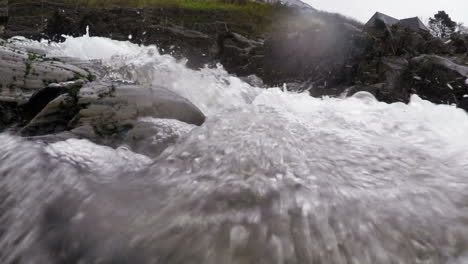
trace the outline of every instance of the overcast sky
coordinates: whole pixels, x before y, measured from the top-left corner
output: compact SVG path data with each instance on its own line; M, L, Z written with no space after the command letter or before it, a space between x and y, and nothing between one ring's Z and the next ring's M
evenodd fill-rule
M377 10L381 12L400 19L410 17L418 16L426 20L439 10L445 10L455 21L462 22L466 25L468 25L468 0L302 0L317 9L336 12L355 18L365 23Z

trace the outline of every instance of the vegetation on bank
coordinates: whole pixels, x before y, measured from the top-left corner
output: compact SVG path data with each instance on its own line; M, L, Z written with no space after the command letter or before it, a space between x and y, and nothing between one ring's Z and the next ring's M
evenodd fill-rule
M236 10L259 12L269 12L273 7L273 5L252 0L60 0L63 2L97 8L103 8L115 6L124 7L173 7L197 9L213 9Z
M277 4L266 3L253 0L15 0L10 2L9 10L10 17L34 17L31 21L31 27L38 26L32 21L39 21L39 16L43 23L55 15L57 10L70 11L74 10L80 15L93 9L122 8L143 8L147 7L152 8L168 9L167 12L159 10L158 13L166 25L178 26L208 34L217 27L224 27L234 31L247 37L256 38L263 36L265 33L270 32L272 27L283 18L289 17L289 14L294 11L284 6ZM155 20L151 18L146 18L147 23L155 23L161 26L161 21ZM179 14L177 9L182 9ZM146 13L141 15L148 15L147 11Z
M222 21L228 24L249 25L251 32L239 28L238 32L248 36L252 35L259 35L263 32L269 31L275 17L286 12L287 14L287 8L281 5L261 2L254 0L48 0L82 7L95 8L127 7L134 8L152 7L165 8L176 8L197 10L212 11L220 10L223 11L228 11ZM172 17L168 19L176 25L182 25L189 27L194 24L206 24L206 22L214 19L205 13L201 13L196 17L190 16Z

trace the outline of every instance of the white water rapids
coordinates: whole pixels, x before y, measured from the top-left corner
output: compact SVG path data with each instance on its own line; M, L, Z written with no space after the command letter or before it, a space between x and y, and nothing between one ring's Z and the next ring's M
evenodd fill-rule
M183 264L196 263L219 264L370 263L468 263L468 114L452 106L436 105L413 96L410 104L384 104L364 92L349 98L313 98L307 95L253 87L219 68L196 71L189 69L169 55L160 55L155 47L144 47L102 38L85 36L57 44L26 42L22 44L47 49L50 56L69 56L84 59L100 59L109 70L108 77L123 79L165 87L187 98L207 115L207 122L198 128L170 120L147 120L169 128L164 133L180 133L180 139L154 160L123 147L114 149L82 140L72 139L48 145L25 141L10 135L0 136L0 263L114 263Z

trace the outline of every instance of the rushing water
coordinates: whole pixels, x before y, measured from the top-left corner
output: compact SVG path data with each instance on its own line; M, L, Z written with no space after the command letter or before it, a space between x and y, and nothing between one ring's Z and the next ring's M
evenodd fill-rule
M468 263L468 115L462 110L449 106L435 105L414 96L409 105L378 103L370 94L360 93L350 98L312 98L307 95L284 92L278 88L266 89L256 88L226 73L222 68L192 71L169 55L160 55L155 47L140 47L129 43L85 36L68 39L65 43L48 45L30 42L21 44L47 48L49 55L101 60L108 70L107 77L124 79L166 87L189 99L208 116L206 123L198 128L172 120L146 119L164 128L155 140L177 134L180 139L155 159L136 153L125 147L115 149L76 139L49 144L27 141L5 134L0 137L0 263L124 263L173 264L206 263L210 264L331 263L373 264L378 263Z

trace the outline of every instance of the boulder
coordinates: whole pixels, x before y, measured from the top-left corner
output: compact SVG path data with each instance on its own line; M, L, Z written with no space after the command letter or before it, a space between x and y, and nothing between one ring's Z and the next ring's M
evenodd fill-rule
M360 65L356 80L358 80L355 85L347 89L347 94L350 95L360 91L366 91L372 93L377 99L388 103L399 102L408 102L411 94L416 94L422 98L437 104L453 104L468 111L468 66L466 66L466 60L461 56L451 58L426 54L411 58L409 61L404 57L376 57Z
M204 123L205 118L202 112L188 100L167 89L160 87L154 87L115 83L105 83L93 84L83 87L78 95L78 104L83 108L77 117L76 123L80 126L86 124L90 124L94 127L103 129L115 127L111 124L121 126L140 117L146 117L174 119L187 123L196 125L200 125Z
M131 142L130 138L140 138L153 135L157 129L139 120L143 118L168 119L177 120L186 124L197 125L203 124L205 117L199 109L186 99L166 89L159 87L147 87L129 84L106 82L93 82L86 84L74 94L69 93L60 95L51 102L21 130L21 134L27 136L36 136L69 131L79 138L85 138L105 145L117 146L127 141ZM148 145L152 153L160 151L161 147L157 146L158 151ZM143 145L133 147L144 149Z
M468 111L468 66L458 64L449 58L435 55L421 55L410 60L410 72L403 83L413 93L417 94L422 98L438 104L453 104Z

